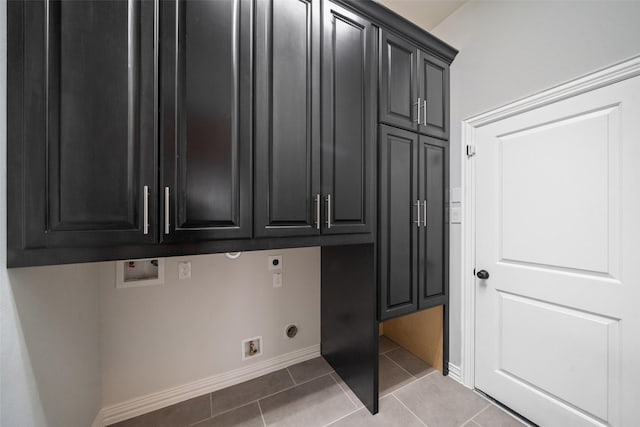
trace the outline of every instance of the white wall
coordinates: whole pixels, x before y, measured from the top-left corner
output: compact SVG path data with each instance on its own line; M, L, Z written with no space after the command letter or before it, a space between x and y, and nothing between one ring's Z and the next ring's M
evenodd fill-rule
M460 8L433 30L435 35L461 51L451 67L451 187L458 187L461 183L461 120L540 91L636 55L640 54L640 1L471 1ZM459 225L451 225L451 362L460 365L460 259L461 237Z
M87 427L92 423L101 406L101 388L99 342L97 264L7 270L6 262L6 2L0 1L0 265L0 426L41 427Z
M320 343L320 248L311 248L245 252L237 260L229 260L222 254L169 258L165 260L165 285L120 289L115 289L115 262L102 263L100 298L101 310L101 338L103 377L103 405L108 406L150 393L187 383ZM241 357L241 339L263 336L263 355L253 360L242 362ZM283 287L273 289L271 272L267 271L268 255L283 254ZM192 262L192 279L177 280L178 261ZM284 337L284 326L291 322L299 324L299 335L291 340Z

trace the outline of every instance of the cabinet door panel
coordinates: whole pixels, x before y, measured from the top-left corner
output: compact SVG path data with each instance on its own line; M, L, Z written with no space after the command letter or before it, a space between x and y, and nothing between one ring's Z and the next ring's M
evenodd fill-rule
M256 125L255 232L257 236L281 236L319 234L314 203L320 188L319 149L319 42L320 0L293 0L289 1L259 0L257 4L256 29L258 42L256 48Z
M379 114L381 122L407 129L417 130L417 108L418 84L416 76L418 51L415 46L401 38L382 29L381 58L381 78Z
M226 238L250 237L251 230L250 135L251 112L250 101L250 4L243 0L225 0L215 1L183 0L178 2L164 2L162 11L163 47L163 120L162 124L163 154L163 188L169 188L169 200L163 190L163 203L169 203L169 217L163 217L163 241L187 241ZM239 31L246 24L247 30ZM165 227L168 218L169 227Z
M426 112L423 111L420 121L419 132L439 138L448 139L449 135L449 66L442 61L421 51L419 54L419 68L418 73L420 82L419 87L419 91L421 100L426 100Z
M419 229L420 266L419 281L419 309L431 307L433 298L444 295L446 291L446 269L445 265L447 225L445 221L445 214L447 186L447 150L444 142L437 139L421 136L419 165L420 177L420 200L426 203L426 215L422 212L427 223Z
M76 247L151 242L156 239L154 215L155 210L154 75L154 4L149 2L127 2L111 1L93 2L75 1L47 2L34 1L11 5L23 16L23 56L23 132L24 156L22 160L24 230L21 247ZM144 186L149 187L148 206L148 234L144 232Z
M418 136L414 133L381 125L380 144L380 216L379 220L380 270L380 320L411 312L417 309L418 240L417 227L414 222L417 218L417 210L415 204L418 198L417 170L418 166Z
M335 4L326 1L324 13L323 38L323 105L322 180L323 196L331 195L330 228L324 217L322 233L357 233L370 232L374 207L373 186L375 150L376 66L375 29L371 23ZM322 211L325 216L328 212L329 206L325 205Z

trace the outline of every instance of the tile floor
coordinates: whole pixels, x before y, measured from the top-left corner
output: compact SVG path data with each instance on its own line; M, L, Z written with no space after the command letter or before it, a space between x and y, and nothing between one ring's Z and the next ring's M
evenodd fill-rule
M323 358L316 358L258 378L118 423L114 427L285 427L357 427L414 427L513 427L525 425L479 395L444 376L387 338L380 337L380 405L378 414L373 417Z

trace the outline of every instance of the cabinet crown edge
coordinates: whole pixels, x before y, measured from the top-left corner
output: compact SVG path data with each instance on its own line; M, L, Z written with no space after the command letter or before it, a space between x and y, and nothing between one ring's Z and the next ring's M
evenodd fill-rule
M432 54L436 55L450 65L458 54L458 50L432 34L378 2L373 0L331 0L336 3L341 4L358 12L370 18L373 22L394 32L418 44Z

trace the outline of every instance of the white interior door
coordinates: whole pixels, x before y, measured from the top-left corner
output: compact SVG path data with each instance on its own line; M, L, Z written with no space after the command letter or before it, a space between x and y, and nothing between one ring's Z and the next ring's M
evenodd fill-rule
M476 271L484 270L490 274L487 280L476 279L475 386L541 426L640 425L640 76L476 128Z

